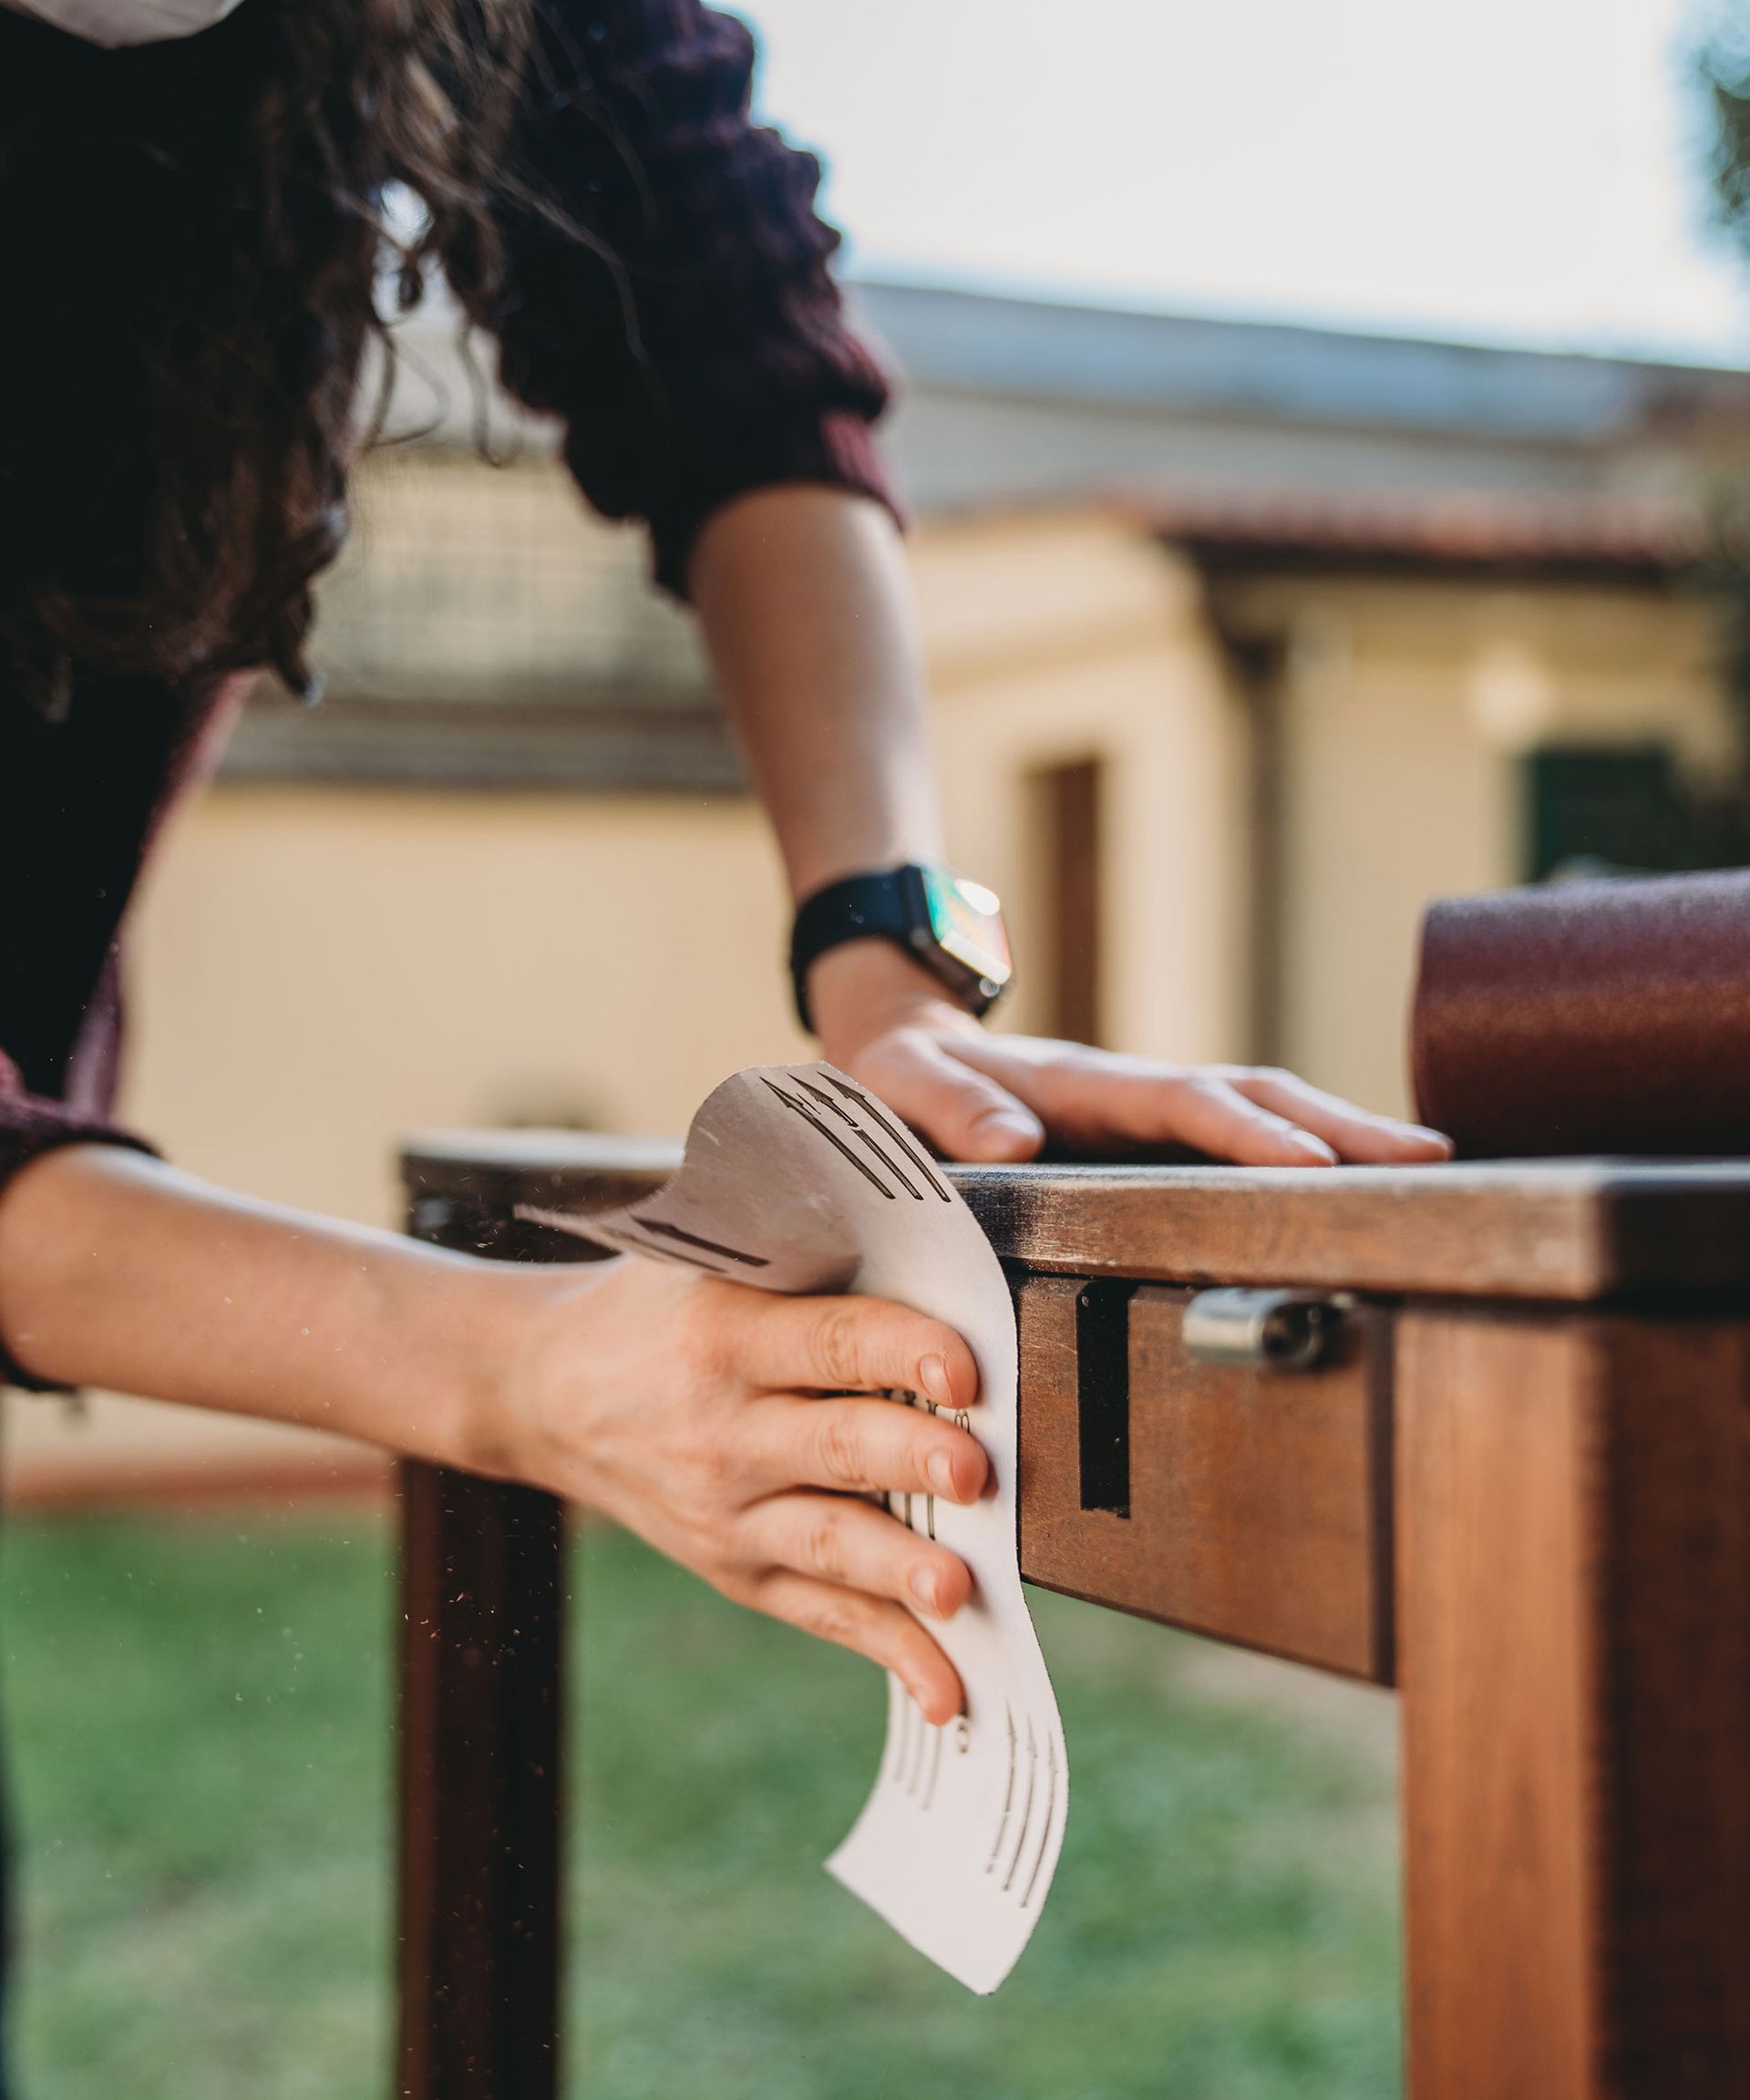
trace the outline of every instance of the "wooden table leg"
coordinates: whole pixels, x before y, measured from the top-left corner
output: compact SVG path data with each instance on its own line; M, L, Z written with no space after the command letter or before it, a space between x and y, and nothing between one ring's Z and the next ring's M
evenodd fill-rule
M552 2100L559 2088L557 2042L561 1956L563 1508L552 1496L412 1461L402 1466L402 1580L399 1872L400 1999L396 2093L405 2100Z
M1736 2100L1750 2092L1750 1330L1739 1323L1409 1311L1399 1321L1396 1396L1399 1674L1403 1725L1409 2085L1413 2100Z

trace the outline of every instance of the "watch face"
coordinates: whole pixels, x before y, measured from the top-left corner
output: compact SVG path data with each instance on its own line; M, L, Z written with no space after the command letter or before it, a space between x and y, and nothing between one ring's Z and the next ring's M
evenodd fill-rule
M1013 973L1013 963L998 898L990 890L943 869L924 869L921 873L932 934L941 949L981 980L993 996L1005 985Z

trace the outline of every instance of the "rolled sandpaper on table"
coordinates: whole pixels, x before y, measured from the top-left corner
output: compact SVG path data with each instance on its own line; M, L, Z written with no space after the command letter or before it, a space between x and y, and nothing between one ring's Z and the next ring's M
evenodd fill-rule
M1467 1157L1612 1154L1750 1154L1750 870L1647 879L1584 880L1436 901L1426 915L1412 1026L1414 1080L1419 1117L1450 1134Z

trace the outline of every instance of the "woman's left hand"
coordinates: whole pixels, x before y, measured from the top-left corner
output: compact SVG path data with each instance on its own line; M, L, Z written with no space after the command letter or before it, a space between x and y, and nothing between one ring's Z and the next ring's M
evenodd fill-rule
M808 995L826 1058L864 1083L950 1158L991 1164L1033 1158L1049 1139L1087 1153L1178 1145L1242 1164L1273 1166L1433 1162L1450 1157L1450 1142L1434 1130L1360 1109L1279 1069L1228 1065L1179 1066L1063 1042L989 1033L943 996L933 979L890 942L864 940L830 951L813 966Z

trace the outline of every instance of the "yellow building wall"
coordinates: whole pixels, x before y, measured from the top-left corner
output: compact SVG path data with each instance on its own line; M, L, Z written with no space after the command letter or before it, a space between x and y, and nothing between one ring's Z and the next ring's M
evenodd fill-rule
M1259 903L1277 914L1282 1059L1319 1084L1386 1110L1408 1110L1407 1024L1421 913L1435 897L1509 885L1523 879L1527 833L1522 761L1539 745L1666 742L1698 781L1717 777L1735 757L1734 728L1714 664L1714 640L1706 611L1691 597L1565 586L1508 592L1478 584L1342 583L1257 586L1226 606L1227 616L1289 636L1281 698L1282 894Z
M130 927L130 1055L124 1112L188 1168L252 1194L380 1224L398 1219L395 1147L410 1128L568 1121L619 1131L678 1132L708 1087L739 1065L810 1054L791 1014L782 960L789 919L777 861L757 808L746 799L219 785L181 815L153 868ZM1024 966L1027 902L1036 879L1026 827L1028 770L1068 757L1104 757L1112 790L1106 873L1112 1043L1185 1057L1232 1055L1239 1024L1235 945L1244 916L1231 824L1236 717L1189 574L1123 524L1094 512L934 527L915 535L912 559L936 706L951 855L1011 896ZM324 1447L293 1433L99 1396L77 1423L51 1405L15 1407L9 1461L15 1478L211 1461L232 1467ZM1003 1024L1026 1024L1025 990Z
M1028 775L1040 768L1093 758L1103 762L1103 1038L1114 1048L1181 1060L1233 1058L1243 1052L1247 1015L1247 720L1209 625L1196 573L1119 517L1076 513L972 521L920 536L914 563L930 663L952 855L1010 900L1019 971L1017 996L1002 1011L1004 1026L1038 1025L1027 931L1040 920L1038 841L1029 834Z
M777 862L754 809L741 799L472 794L219 785L186 810L166 840L129 927L129 1055L122 1113L189 1170L261 1197L382 1225L399 1221L395 1148L410 1128L570 1120L604 1128L679 1132L703 1093L738 1065L807 1054L777 964L788 923ZM203 1478L358 1479L360 1453L314 1433L96 1394L77 1405L19 1398L9 1405L5 1462L12 1493L40 1498L165 1484L181 1492Z
M190 1169L264 1196L381 1223L397 1216L392 1166L396 1138L408 1128L560 1121L619 1131L678 1132L707 1088L741 1064L807 1055L782 966L789 914L777 857L757 806L733 797L505 793L220 784L181 816L151 872L129 932L131 992L127 1113ZM1094 519L921 536L916 568L930 652L951 853L1015 898L1022 945L1032 876L1024 788L1029 769L1071 755L1107 757L1114 790L1107 858L1117 1043L1191 1057L1231 1049L1238 870L1230 802L1235 716L1188 576L1118 528ZM1025 1023L1025 989L1004 1024Z
M739 799L218 787L187 815L155 870L134 930L129 1112L190 1168L266 1196L382 1224L396 1217L392 1153L408 1128L551 1121L618 1130L679 1131L702 1094L736 1065L802 1051L778 963L788 921L776 860L752 808Z
M1027 782L1038 767L1096 757L1105 763L1103 1035L1116 1047L1189 1061L1249 1055L1253 911L1275 914L1282 1057L1318 1082L1385 1109L1407 1107L1403 1034L1420 912L1429 897L1516 880L1521 849L1518 761L1540 741L1667 738L1702 775L1724 764L1732 745L1701 612L1688 602L1610 593L1302 581L1224 588L1213 609L1195 571L1125 519L1093 510L932 524L911 544L953 859L1010 900L1023 977L1000 1025L1037 1023L1027 979L1028 924L1043 881ZM397 1220L395 1146L409 1128L562 1121L622 1131L678 1132L704 1092L737 1065L807 1055L781 964L789 918L777 861L757 808L738 798L230 785L211 790L171 831L133 919L129 1117L189 1168L259 1195L380 1224ZM78 1429L52 1403L13 1409L9 1464L16 1476L72 1464L231 1463L317 1446L287 1433L102 1399ZM1216 635L1223 625L1288 637L1280 692L1280 894L1252 899L1252 709Z
M1277 1049L1281 1061L1315 1083L1385 1112L1409 1112L1406 1020L1421 914L1429 898L1495 887L1512 879L1517 840L1510 767L1470 726L1462 684L1447 670L1415 663L1361 660L1358 654L1343 669L1311 668L1291 680L1282 726L1282 895L1260 904L1280 914L1273 938L1280 969Z

